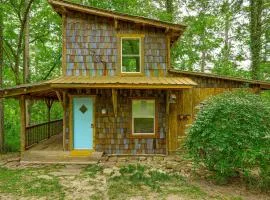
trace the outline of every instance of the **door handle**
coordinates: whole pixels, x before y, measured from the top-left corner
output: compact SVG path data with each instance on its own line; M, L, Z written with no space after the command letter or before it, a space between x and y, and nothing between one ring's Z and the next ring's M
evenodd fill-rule
M91 123L91 128L94 128L94 124Z

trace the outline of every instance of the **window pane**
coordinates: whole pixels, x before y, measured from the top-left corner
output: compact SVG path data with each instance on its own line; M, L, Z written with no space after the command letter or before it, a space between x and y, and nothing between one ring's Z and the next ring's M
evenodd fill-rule
M154 118L155 114L155 100L133 100L132 103L132 114L134 118L140 117L141 118Z
M133 129L133 133L155 133L154 126L155 128L155 100L132 100L132 109Z
M140 72L140 57L138 56L130 56L132 57L128 56L129 57L122 56L122 72Z
M122 55L138 55L140 54L139 47L140 40L138 39L132 39L128 38L128 39L123 38L122 41Z
M154 118L134 118L134 133L154 133Z

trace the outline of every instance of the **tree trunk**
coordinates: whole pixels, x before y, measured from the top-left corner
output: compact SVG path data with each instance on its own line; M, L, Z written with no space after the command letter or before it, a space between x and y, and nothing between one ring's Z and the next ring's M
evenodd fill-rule
M262 29L261 17L262 13L262 7L263 1L261 0L250 0L250 39L251 59L251 73L252 79L259 79L259 68L261 60L261 51L262 45L261 41Z
M173 0L166 0L165 5L166 3L166 10L168 14L169 19L167 19L171 22L173 22L174 18L173 13L174 12L173 5Z
M30 29L29 20L29 11L26 16L25 26L24 31L24 48L23 65L23 83L25 84L30 83L30 61L29 44L29 27ZM26 100L26 125L29 126L31 122L31 113L30 115L31 107L31 102L28 100ZM25 0L25 10L24 8L25 12L29 3L29 0Z
M3 31L4 27L3 22L3 13L1 9L0 11L0 88L4 87L3 86L3 52ZM4 150L4 112L3 99L0 99L0 152L3 152Z
M225 1L225 8L226 6L225 11L226 11L225 15L225 19L224 36L224 57L226 61L226 63L228 63L229 57L230 56L229 53L230 48L229 45L229 37L230 21L230 16L228 12L230 11L230 6L228 1Z
M201 63L201 67L200 71L203 72L205 72L206 60L206 52L204 51L202 52Z

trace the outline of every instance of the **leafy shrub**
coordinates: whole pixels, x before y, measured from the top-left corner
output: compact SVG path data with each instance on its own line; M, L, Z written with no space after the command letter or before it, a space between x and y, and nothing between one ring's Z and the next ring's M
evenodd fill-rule
M187 147L190 156L197 162L201 162L210 170L214 171L216 176L222 180L226 181L229 177L238 176L240 173L249 176L257 170L261 176L260 177L269 184L270 148L270 108L269 104L263 101L260 96L246 91L236 91L232 92L227 92L210 98L201 109L198 114L195 121L189 130L187 137L185 146ZM264 176L268 173L268 178Z
M20 114L19 103L17 100L11 99L6 99L8 100L4 100L4 124L5 146L5 151L8 152L16 152L20 150ZM42 100L38 102L32 104L31 113L31 123L34 124L42 123L47 121L47 109L46 105ZM61 103L55 102L52 107L51 112L51 120L57 119L61 119L63 114L62 113L62 109L60 104Z

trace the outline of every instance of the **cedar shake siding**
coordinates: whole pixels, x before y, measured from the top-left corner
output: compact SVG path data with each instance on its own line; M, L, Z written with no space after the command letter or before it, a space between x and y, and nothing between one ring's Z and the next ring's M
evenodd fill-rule
M102 89L98 90L94 89L89 89L87 90L83 90L78 94L76 90L69 90L68 95L91 95L95 96L95 126L94 147L95 151L102 152L106 154L166 154L166 91L162 90L130 90L128 89L118 90L117 99L117 116L114 115L112 99L112 91L109 89ZM132 114L131 116L132 108L131 99L156 99L156 132L155 136L144 137L140 135L136 136L132 136ZM70 130L66 127L66 149L72 150L69 145ZM71 123L69 116L68 107L67 109L66 116L67 124ZM102 115L102 109L106 109L107 113ZM67 102L68 106L72 102Z
M167 47L166 42L167 40L166 35L162 29L151 27L144 27L137 26L132 23L119 21L119 23L116 30L113 20L92 15L74 12L68 12L66 19L66 65L66 75L87 76L113 76L118 75L121 67L119 61L120 38L116 34L144 34L142 41L142 48L144 64L143 66L145 76L151 77L154 76L165 76L167 72Z
M165 92L160 90L118 90L118 103L117 107L118 113L116 118L113 112L113 107L111 99L111 90L103 90L96 96L96 125L95 148L96 151L103 152L107 154L166 154L166 122L165 99ZM144 138L140 136L132 137L132 133L131 123L132 125L131 114L132 109L131 106L131 100L135 98L137 99L146 98L152 98L156 99L156 121L157 125L156 130L156 136L152 136L149 138ZM107 115L102 115L101 111L104 107L108 111Z

